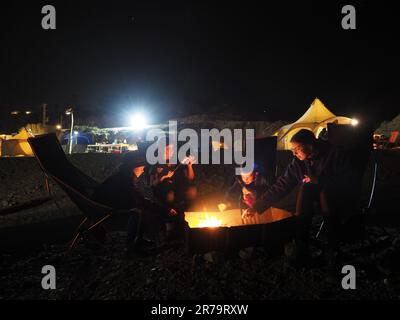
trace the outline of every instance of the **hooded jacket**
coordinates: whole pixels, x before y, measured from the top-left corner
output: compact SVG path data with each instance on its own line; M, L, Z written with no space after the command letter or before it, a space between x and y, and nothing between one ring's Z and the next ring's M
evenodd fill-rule
M261 213L273 205L287 195L297 186L303 183L304 175L317 177L317 183L320 190L325 190L329 196L337 197L354 194L356 183L356 176L351 164L351 160L349 154L344 150L325 141L318 140L313 154L310 159L302 161L294 157L288 166L284 174L278 178L276 182L261 195L253 205L253 209L259 213Z

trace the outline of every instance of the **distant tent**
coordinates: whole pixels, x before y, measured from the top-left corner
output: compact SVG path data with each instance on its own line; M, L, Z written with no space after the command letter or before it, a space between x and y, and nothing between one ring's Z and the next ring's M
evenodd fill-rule
M2 140L1 147L1 156L33 156L32 150L27 140L28 138L34 136L24 128L19 131L19 133L6 140Z
M278 141L277 148L281 150L290 149L289 142L293 135L302 129L306 129L312 131L317 138L322 130L327 127L327 123L350 124L352 119L345 117L341 116L337 116L330 111L317 97L313 102L306 112L296 121L290 124L284 126L279 129L273 136L277 136Z
M84 145L94 144L94 139L92 134L84 132L79 132L76 136L74 133L72 140L73 144ZM62 145L69 145L70 133L71 132L68 131L64 132L60 139L61 146Z
M400 131L400 114L398 115L390 121L386 121L382 122L378 129L376 129L375 133L379 134L383 134L389 137L394 131Z

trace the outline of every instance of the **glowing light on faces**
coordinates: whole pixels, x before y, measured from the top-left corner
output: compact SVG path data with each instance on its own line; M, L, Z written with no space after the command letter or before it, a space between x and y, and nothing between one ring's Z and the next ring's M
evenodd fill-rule
M304 146L301 146L303 145L297 143L291 142L291 150L294 156L295 156L300 160L304 160L306 159L306 155L304 151Z
M145 166L141 166L137 167L133 169L134 174L138 179L144 172L144 170Z
M249 173L246 173L242 172L241 175L242 181L247 185L251 184L254 181L255 177L254 171L253 171Z

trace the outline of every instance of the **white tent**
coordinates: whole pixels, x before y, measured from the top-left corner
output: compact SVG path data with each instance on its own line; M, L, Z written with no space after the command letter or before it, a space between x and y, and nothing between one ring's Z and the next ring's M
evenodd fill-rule
M296 121L290 124L283 126L273 135L277 137L278 142L276 147L281 150L290 149L289 142L293 135L302 129L306 129L312 131L317 138L322 129L327 127L327 123L350 124L353 119L341 116L337 116L330 111L317 97L313 102L306 112Z

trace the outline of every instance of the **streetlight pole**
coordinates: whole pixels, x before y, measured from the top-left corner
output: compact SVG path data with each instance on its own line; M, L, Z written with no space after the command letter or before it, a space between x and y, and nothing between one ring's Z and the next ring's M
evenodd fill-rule
M70 115L71 117L71 126L70 130L69 145L69 154L73 153L72 152L72 147L73 131L74 121L73 110L74 109L70 108L65 111L66 115Z

